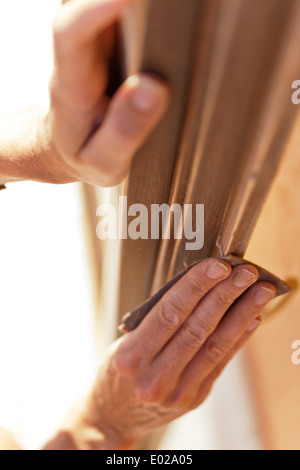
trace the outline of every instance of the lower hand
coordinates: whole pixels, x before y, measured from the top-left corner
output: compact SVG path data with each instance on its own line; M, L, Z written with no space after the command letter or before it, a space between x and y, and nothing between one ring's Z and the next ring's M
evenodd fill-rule
M250 337L260 324L260 315L263 308L275 295L275 287L265 282L257 282L258 273L255 267L246 265L233 268L224 261L208 259L193 267L162 299L147 316L136 330L127 334L113 344L101 368L95 385L84 405L81 415L77 443L85 448L128 449L137 445L138 441L160 426L164 425L197 407L204 401L216 379L231 359ZM90 439L85 441L83 429L89 430Z

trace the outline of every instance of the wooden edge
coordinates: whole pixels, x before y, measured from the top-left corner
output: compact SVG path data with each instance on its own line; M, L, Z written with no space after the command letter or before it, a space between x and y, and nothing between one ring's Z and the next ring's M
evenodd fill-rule
M136 329L145 317L165 294L172 287L193 267L201 261L197 261L188 267L163 286L157 293L133 311L128 313L123 317L122 322L119 328L120 331L125 333ZM233 267L241 265L249 264L257 268L259 275L258 281L266 281L272 283L276 288L276 297L287 294L293 290L291 286L263 268L247 260L231 255L220 258L228 263Z

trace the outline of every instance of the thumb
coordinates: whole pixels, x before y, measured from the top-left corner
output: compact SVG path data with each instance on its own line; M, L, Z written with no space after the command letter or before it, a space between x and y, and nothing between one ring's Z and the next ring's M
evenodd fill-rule
M101 186L114 186L123 180L127 173L134 155L166 111L169 99L169 91L167 85L161 79L149 74L140 74L127 79L112 98L103 122L100 127L92 136L81 150L79 157L80 163L91 167L99 174Z

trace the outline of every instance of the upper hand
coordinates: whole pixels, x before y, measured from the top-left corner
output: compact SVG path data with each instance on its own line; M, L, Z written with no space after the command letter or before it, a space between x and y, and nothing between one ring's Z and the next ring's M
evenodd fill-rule
M257 282L258 273L255 267L246 265L233 268L224 261L208 259L193 267L162 299L145 318L138 328L114 343L100 371L98 378L87 402L85 414L85 421L91 428L99 430L106 439L105 448L112 449L131 448L142 438L155 429L199 406L206 398L214 382L227 364L260 324L260 314L265 304L275 296L275 287L265 282Z
M168 88L160 79L148 74L143 74L129 77L121 86L110 101L106 95L108 83L108 62L113 52L115 39L115 24L125 7L137 0L72 0L61 7L54 22L54 44L55 66L51 84L51 107L46 120L47 128L57 155L55 163L60 174L64 174L66 181L82 181L101 186L112 186L120 182L128 172L133 156L162 116L166 109L168 101Z

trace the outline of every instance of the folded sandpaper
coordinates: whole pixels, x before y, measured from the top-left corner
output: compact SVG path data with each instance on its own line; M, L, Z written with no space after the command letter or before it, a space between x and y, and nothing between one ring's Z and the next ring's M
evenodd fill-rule
M121 325L119 329L123 332L128 332L136 329L145 317L159 301L169 289L173 287L189 270L203 260L196 262L181 272L168 282L154 295L133 311L128 313L123 317ZM266 281L272 283L276 288L276 297L289 293L292 289L292 287L282 280L261 267L244 259L231 255L220 258L228 263L233 267L246 264L256 267L259 273L259 281Z

